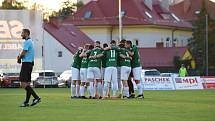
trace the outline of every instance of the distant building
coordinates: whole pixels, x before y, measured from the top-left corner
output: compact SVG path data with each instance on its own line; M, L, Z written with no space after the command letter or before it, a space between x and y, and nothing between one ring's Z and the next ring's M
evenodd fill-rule
M44 50L43 48L44 54L44 60L43 62L46 70L53 70L58 73L62 72L65 70L71 69L70 68L73 61L73 57L74 53L78 50L79 47L83 47L86 43L92 44L93 42L91 39L73 25L67 25L63 24L57 20L53 20L49 23L45 23L44 28L45 29L44 36Z
M128 40L132 40L134 43L138 42L141 56L141 62L144 68L153 68L174 70L174 64L173 62L174 56L178 56L182 59L186 59L186 55L189 55L189 59L193 57L186 48L187 42L188 44L188 39L192 37L192 25L188 22L185 21L178 16L172 13L169 9L169 3L165 1L153 0L123 0L122 3L123 27L123 38ZM112 40L119 40L118 29L118 1L114 0L93 0L86 4L73 15L63 20L53 20L49 23L45 24L45 33L44 35L46 39L44 51L47 53L53 53L51 54L45 55L46 65L46 69L52 69L57 72L61 72L64 70L69 69L72 59L73 55L77 50L79 46L83 46L87 43L93 43L93 41L98 40L104 43L108 43ZM56 46L52 46L53 43ZM191 63L194 65L194 62Z
M197 14L199 13L202 6L202 0L185 0L181 2L172 6L170 6L170 10L176 15L179 16L183 19L187 21L191 21L197 19ZM211 18L215 19L215 3L209 0L204 0L205 2L206 9Z
M150 0L123 0L122 3L123 27L123 38L131 40L134 42L138 41L140 47L156 47L156 43L163 43L165 47L183 47L187 45L188 39L192 37L192 27L190 23L184 21L178 16L172 13L169 9L169 5L168 1ZM69 25L74 25L76 26L93 40L99 40L103 43L108 42L113 39L118 40L119 39L118 30L118 1L114 0L93 0L88 3L80 9L72 16L68 17L68 18L62 22Z

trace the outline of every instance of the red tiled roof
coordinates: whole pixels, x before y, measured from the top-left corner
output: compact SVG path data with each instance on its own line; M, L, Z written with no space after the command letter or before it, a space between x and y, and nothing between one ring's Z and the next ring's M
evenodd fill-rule
M47 32L51 34L54 38L72 53L74 54L78 49L78 47L82 47L86 44L88 43L91 44L94 42L86 35L73 25L66 25L60 24L56 21L52 21L51 23L45 23L44 28Z
M196 11L200 11L202 4L202 0L186 0L184 1L183 1L177 4L170 7L170 10L178 16L180 16L182 19L187 20L192 20L197 19ZM215 19L215 3L209 0L205 0L205 2L206 8L211 18Z
M175 56L177 56L182 57L185 53L187 49L186 47L175 47L163 48L165 47L161 48L161 47L159 48L139 48L139 51L141 59L141 64L142 64L144 68L151 67L173 67L174 65L173 60Z
M163 19L161 15L159 14L164 13L172 13L166 9L161 7L157 2L157 1L153 3L152 8L152 10L149 9L142 0L123 0L122 3L122 10L126 12L124 17L123 18L123 25L152 25L167 26L171 27L188 28L192 28L191 24L182 20L181 21L177 21L172 17L168 20ZM98 0L96 1L92 1L87 4L78 10L74 15L67 18L64 22L64 23L77 25L78 26L101 26L108 25L113 26L118 25L118 0ZM86 19L85 20L84 15L87 11L91 11L92 15L90 18ZM145 14L146 10L152 17L153 18L150 18Z

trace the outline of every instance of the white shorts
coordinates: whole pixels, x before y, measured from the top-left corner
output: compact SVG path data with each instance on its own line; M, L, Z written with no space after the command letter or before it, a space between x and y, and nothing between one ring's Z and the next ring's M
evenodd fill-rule
M128 80L129 74L130 76L131 68L132 67L123 66L121 68L121 80Z
M72 81L76 80L80 80L80 74L79 69L72 67L71 66L72 74Z
M107 82L117 82L117 68L115 67L106 67L104 77L104 81Z
M134 67L136 68L132 68L133 76L134 80L139 80L140 82L141 78L142 67Z
M81 68L80 71L80 78L81 82L87 82L87 68Z
M95 79L101 79L101 72L100 68L96 67L89 67L87 70L87 79L91 81Z

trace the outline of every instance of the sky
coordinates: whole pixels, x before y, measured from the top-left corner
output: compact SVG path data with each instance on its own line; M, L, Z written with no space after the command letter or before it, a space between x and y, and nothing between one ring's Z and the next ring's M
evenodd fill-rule
M68 0L16 0L19 2L23 2L23 1L27 3L27 5L28 3L30 7L31 6L35 3L42 4L47 9L55 10L55 11L59 10L60 6L61 8L62 2L66 1ZM77 0L71 0L69 1L76 2L77 2ZM2 1L4 0L0 0L0 4Z
M30 6L34 4L35 2L43 5L43 7L44 5L46 9L56 10L55 11L59 10L60 6L61 8L62 2L66 1L68 0L16 0L19 1L23 1L21 2L26 1L28 1L30 5ZM77 0L71 0L69 1L77 2ZM0 4L2 1L4 0L0 0ZM215 0L210 0L214 2L215 2Z

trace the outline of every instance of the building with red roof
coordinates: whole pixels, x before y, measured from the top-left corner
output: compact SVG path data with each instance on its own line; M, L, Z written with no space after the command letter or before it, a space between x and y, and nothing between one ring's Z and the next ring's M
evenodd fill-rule
M182 59L186 49L180 49L186 47L189 38L192 37L192 27L190 23L185 21L178 16L171 12L168 5L165 1L161 2L158 0L122 0L122 10L123 34L123 38L129 40L133 41L134 43L138 41L138 45L139 44L143 67L150 68L173 68L173 63L171 63L174 57L174 52L179 51L179 55ZM52 65L56 65L59 63L63 63L67 60L71 60L72 56L79 46L82 46L86 43L90 43L98 39L102 43L108 43L112 40L119 40L118 31L118 0L94 0L89 2L77 11L74 15L70 16L63 20L52 20L44 26L45 30L45 38L48 38L47 44L52 42L52 41L57 42L59 46L58 46L49 51L53 52L59 55L61 52L60 48L64 47L67 58L63 59L56 57L56 62ZM166 48L160 49L156 48L157 44L162 44ZM51 49L52 44L50 44L46 49ZM65 64L68 66L69 64ZM51 66L52 68L55 66Z
M170 10L178 16L179 16L183 19L187 21L189 21L197 19L197 14L199 13L202 6L202 0L185 0L181 2L172 6L170 6ZM215 3L209 0L204 0L205 2L205 6L207 11L211 18L215 19Z
M160 2L159 0L123 0L122 3L122 13L121 13L123 17L122 21L123 25L123 38L128 39L134 41L138 41L141 47L155 47L157 42L163 42L165 46L169 47L174 46L178 46L178 47L187 45L187 41L192 35L192 28L191 24L185 21L178 16L174 14L169 10L168 1L164 1ZM76 26L93 40L99 40L103 43L108 42L113 39L118 40L119 39L118 30L118 0L94 0L89 2L81 8L73 15L69 17L65 20L63 22L68 25L74 25Z
M45 31L44 32L44 49L43 47L44 55L44 61L46 62L43 62L46 70L53 70L58 73L70 69L73 60L73 56L76 51L81 47L84 47L85 44L93 44L93 41L86 35L73 25L65 25L60 22L61 21L55 20L53 20L49 23L45 23L44 26Z

